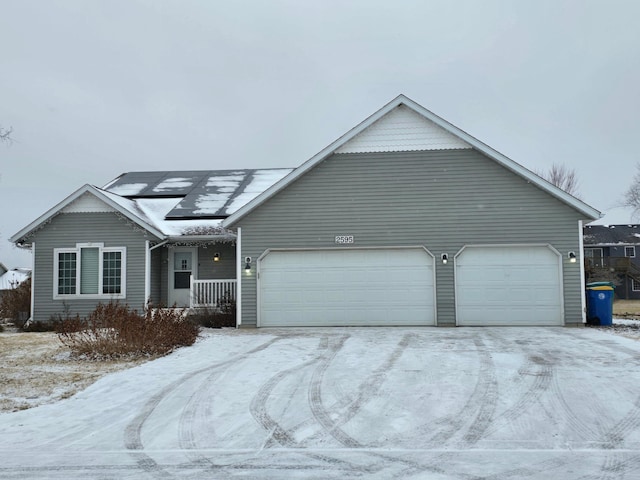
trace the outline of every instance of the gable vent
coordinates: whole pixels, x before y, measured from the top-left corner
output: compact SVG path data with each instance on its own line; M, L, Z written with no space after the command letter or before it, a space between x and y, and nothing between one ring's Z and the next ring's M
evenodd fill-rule
M469 144L404 105L399 105L338 149L336 153L394 152L403 151L438 150L451 149L472 148Z

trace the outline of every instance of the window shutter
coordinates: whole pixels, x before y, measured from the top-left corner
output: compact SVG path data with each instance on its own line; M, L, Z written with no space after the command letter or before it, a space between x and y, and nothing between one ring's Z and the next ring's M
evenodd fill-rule
M99 248L81 248L81 283L80 294L98 294L99 282Z

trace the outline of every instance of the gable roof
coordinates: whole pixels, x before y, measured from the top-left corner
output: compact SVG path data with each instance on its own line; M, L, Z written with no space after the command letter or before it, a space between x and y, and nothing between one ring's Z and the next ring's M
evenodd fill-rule
M244 170L133 172L122 174L102 188L86 184L11 237L10 242L29 246L28 237L60 213L79 211L112 211L120 214L161 240L220 238L230 238L235 235L221 226L222 220L281 178L293 169L248 169Z
M453 138L461 142L459 147L449 146L444 148L472 148L484 154L504 167L545 191L589 218L594 219L600 218L600 212L587 204L569 194L502 154L403 95L400 95L379 110L319 152L296 169L290 174L269 188L225 219L222 224L227 228L232 225L302 176L334 153L350 153L358 141L357 136L364 136L366 130L380 128L375 122L384 122L383 118L402 106L438 127L446 134L450 146ZM386 150L379 146L377 151L394 151L393 147ZM369 146L369 150L358 151L372 151Z
M95 197L114 210L120 213L133 222L159 238L163 238L165 235L151 224L143 219L141 215L135 214L136 210L135 205L126 202L130 201L123 198L115 199L113 195L89 184L83 186L60 202L28 225L12 236L9 240L14 243L21 244L29 244L27 237L51 220L74 202L84 195L89 194Z
M631 224L633 225L588 225L583 228L583 242L585 246L603 246L626 245L640 245L640 225Z

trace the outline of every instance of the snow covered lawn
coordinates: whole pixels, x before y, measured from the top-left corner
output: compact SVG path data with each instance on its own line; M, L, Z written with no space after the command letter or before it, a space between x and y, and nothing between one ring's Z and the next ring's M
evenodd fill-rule
M71 398L28 410L0 415L0 479L29 479L284 478L311 478L542 479L640 478L640 342L595 329L515 328L359 328L228 330L209 331L192 347L181 349L171 355L105 377Z
M0 413L25 409L66 398L73 395L106 374L141 364L143 360L127 361L94 362L71 358L68 350L58 339L56 334L51 332L33 333L15 333L11 327L6 327L7 331L0 333Z

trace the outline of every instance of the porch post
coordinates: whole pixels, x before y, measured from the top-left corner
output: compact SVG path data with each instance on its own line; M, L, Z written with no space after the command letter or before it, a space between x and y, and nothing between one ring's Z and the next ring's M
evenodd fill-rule
M242 260L242 256L241 227L237 227L236 252L236 328L240 327L242 320L242 294L241 296L242 288L242 273L243 269Z
M143 307L145 311L150 302L150 278L151 258L150 241L146 239L145 244L145 268L144 291L144 303Z
M583 237L583 221L579 219L578 223L579 233L579 252L578 254L580 266L580 283L581 295L582 317L582 323L586 325L586 304L585 281L584 254Z

